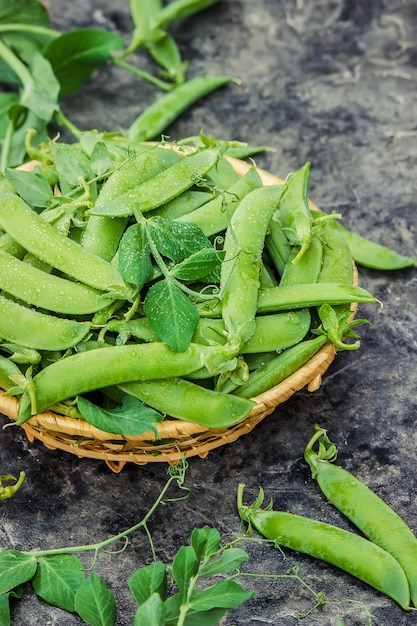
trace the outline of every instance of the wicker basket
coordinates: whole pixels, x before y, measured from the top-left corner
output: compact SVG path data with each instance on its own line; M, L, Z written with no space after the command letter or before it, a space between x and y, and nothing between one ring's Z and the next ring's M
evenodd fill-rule
M33 416L22 426L30 442L40 439L47 448L64 450L77 456L104 460L110 469L115 472L120 472L126 463L130 462L141 465L151 462L162 462L174 464L184 457L198 456L202 458L206 457L210 450L233 442L250 431L260 422L296 392L305 387L310 391L318 389L321 383L321 377L335 358L335 350L331 343L327 342L305 365L278 385L255 398L256 404L246 418L232 427L219 429L203 429L197 424L177 419L166 419L157 424L158 436L150 431L135 437L127 437L112 434L99 430L83 420L65 417L48 411ZM0 389L0 412L7 416L13 421L17 421L18 401L15 397L4 396ZM283 181L263 170L258 170L264 184L276 184ZM234 159L230 159L238 174L242 175L251 167L247 163ZM357 273L355 268L355 281L357 284ZM352 305L352 315L356 307Z

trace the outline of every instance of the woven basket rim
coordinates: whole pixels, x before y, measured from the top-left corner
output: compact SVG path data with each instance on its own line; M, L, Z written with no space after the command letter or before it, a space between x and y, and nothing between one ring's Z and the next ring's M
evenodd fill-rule
M209 451L234 441L243 435L248 433L261 421L295 393L306 386L310 392L318 389L321 383L321 378L334 359L336 352L332 344L327 341L303 366L279 384L254 398L255 405L247 416L240 422L231 427L219 429L210 429L189 421L172 418L165 419L156 425L157 435L150 431L135 437L116 435L97 429L84 420L60 415L48 410L33 416L22 426L29 440L40 439L49 449L60 449L78 456L104 460L112 471L119 472L128 461L141 465L154 461L159 462L176 463L184 457L199 456L203 459ZM0 412L9 418L12 422L17 422L18 402L16 397L4 396L4 390L0 389ZM260 168L256 168L264 185L282 184L283 180ZM244 175L253 165L232 157L227 157L240 177ZM354 283L358 284L357 270L354 264ZM310 207L314 210L319 210L313 202L309 201ZM352 315L354 315L357 307L352 303ZM29 169L31 164L25 164L24 168Z

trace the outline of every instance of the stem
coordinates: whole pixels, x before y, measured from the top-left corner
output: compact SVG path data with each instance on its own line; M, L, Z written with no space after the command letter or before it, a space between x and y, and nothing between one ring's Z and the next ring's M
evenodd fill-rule
M65 116L65 115L60 108L59 110L55 112L55 118L58 123L65 128L71 132L77 139L81 138L83 133Z
M33 81L32 77L29 71L24 63L12 52L8 46L6 46L0 39L0 55L9 66L13 70L20 80L23 85L24 89L28 88L32 85Z
M187 592L187 598L185 603L180 606L180 609L177 624L176 626L183 626L189 609L191 605L191 601L195 586L197 582L198 578L198 572L195 576L191 577Z
M175 85L161 80L151 74L140 69L125 61L120 57L114 55L111 60L118 66L144 79L165 91L169 91L173 89Z
M10 120L9 121L6 132L4 137L2 149L1 154L0 171L3 173L8 165L8 161L9 155L11 148L13 134L14 130L14 123Z
M62 35L60 32L50 29L46 27L36 26L28 24L12 23L6 24L0 24L0 32L14 32L19 31L48 36L55 39Z
M171 475L152 506L140 522L120 533L103 541L96 543L70 547L52 549L36 551L28 551L22 553L37 557L54 555L68 553L82 552L92 550L97 553L108 545L125 538L140 528L145 527L147 522L156 509L163 501L164 497L172 483L176 481L179 487L182 487L184 479L184 465L182 465L180 474Z

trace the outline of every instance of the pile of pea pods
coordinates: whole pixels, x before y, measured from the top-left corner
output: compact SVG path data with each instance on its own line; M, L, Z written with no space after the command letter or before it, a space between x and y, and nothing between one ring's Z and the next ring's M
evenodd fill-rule
M249 149L235 142L221 141L202 135L190 146L186 142L132 143L115 134L85 132L74 145L51 141L31 149L32 171L7 170L0 181L0 388L19 398L18 425L45 409L85 420L109 432L135 436L167 416L195 422L207 428L229 427L245 418L254 407L254 398L299 370L328 340L338 349L358 349L360 341L353 327L364 320L351 321L351 303L376 302L372 294L354 284L352 260L353 235L341 227L338 217L311 210L308 203L309 162L286 178L285 182L265 185L256 167L248 164L247 172L239 177L228 156L247 156ZM374 256L394 255L389 262L406 265L415 262L378 247Z

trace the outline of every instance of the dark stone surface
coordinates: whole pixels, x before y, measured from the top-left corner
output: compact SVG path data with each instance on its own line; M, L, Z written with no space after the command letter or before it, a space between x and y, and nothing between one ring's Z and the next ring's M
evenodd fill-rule
M202 128L212 135L272 146L273 150L256 158L257 165L283 176L309 159L312 163L311 196L323 209L341 211L348 227L411 256L416 254L416 155L417 10L414 0L256 0L226 0L201 15L177 25L174 32L190 65L188 76L229 72L241 80L198 103L168 130L174 140L197 133ZM416 269L391 273L360 270L360 283L379 298L384 306L360 306L360 314L373 324L361 327L362 343L360 351L340 353L325 376L319 391L298 393L247 436L202 458L191 458L185 484L192 490L188 499L159 508L149 525L159 558L169 563L194 526L209 524L218 528L225 543L240 531L234 496L239 482L246 483L246 500L253 500L260 484L277 507L351 528L346 520L320 495L301 456L315 421L326 427L339 448L339 462L384 497L417 533L416 369L417 286ZM23 433L11 427L1 432L1 473L27 472L26 484L14 499L0 503L0 547L26 550L96 542L141 520L166 480L166 465L127 466L116 476L100 461L82 460L65 453L47 450L41 443L29 444ZM244 569L256 573L284 573L293 565L299 566L302 578L316 591L324 590L329 601L352 600L319 608L303 621L295 613L308 610L315 600L297 581L243 579L245 587L257 592L257 598L228 613L222 625L327 626L331 624L362 624L358 602L364 601L377 626L417 624L416 614L404 612L388 599L345 573L311 558L287 551L285 559L268 545L247 544L251 559ZM127 126L155 97L155 89L114 67L101 71L80 94L64 103L68 116L78 127L113 130ZM126 582L135 569L152 560L145 533L137 532L123 555L99 555L96 568L116 595L118 607L117 626L132 625L135 607ZM63 31L76 26L106 26L127 35L131 27L126 0L55 0L49 3L55 26ZM81 619L41 602L28 590L21 601L14 603L12 623L20 626L81 625ZM145 55L136 58L142 68L153 69Z

